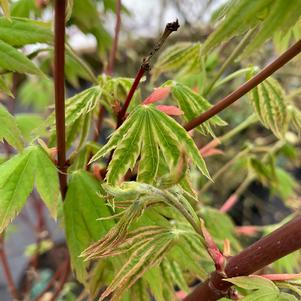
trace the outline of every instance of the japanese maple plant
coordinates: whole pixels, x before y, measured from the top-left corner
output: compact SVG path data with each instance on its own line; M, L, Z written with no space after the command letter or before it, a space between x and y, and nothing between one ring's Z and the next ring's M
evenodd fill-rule
M44 203L50 214L65 231L69 254L65 266L55 274L57 285L50 282L35 300L43 300L48 291L52 292L51 300L59 299L70 273L82 284L84 297L88 300L151 300L164 301L182 298L186 301L240 300L299 300L301 296L301 275L294 271L297 267L278 270L273 263L301 248L301 218L297 209L284 221L269 227L266 234L247 247L243 235L252 233L261 234L258 227L235 227L228 213L239 200L242 192L256 179L278 191L287 187L288 183L281 180L285 171L277 165L280 153L292 151L298 143L293 139L301 129L301 113L293 97L300 92L300 86L294 91L287 91L273 74L298 56L301 51L301 0L230 0L216 12L216 26L205 41L177 42L177 35L181 30L178 20L171 20L149 50L145 49L145 55L137 71L133 70L133 78L120 77L115 70L122 13L125 9L120 0L112 1L73 0L35 1L15 1L1 0L3 15L0 19L0 88L9 100L0 106L2 154L0 169L0 228L1 236L0 257L7 285L13 300L29 300L29 290L21 291L14 282L7 259L9 253L5 248L5 233L8 226L21 211L28 198L33 195ZM36 123L36 117L20 118L11 105L16 92L16 83L22 74L34 81L31 92L34 96L41 87L41 95L52 89L53 80L55 104L45 118ZM66 28L70 23L78 27L81 31L95 35L105 69L96 77L93 70L71 47L65 35ZM227 201L213 199L208 201L208 188L214 186L217 179L235 164L248 172L237 188L231 192ZM227 155L227 145L238 135L243 136L245 130L255 126L263 128L269 139L254 140L236 147L236 154L214 174L206 158ZM283 51L261 68L255 66L249 58L260 50L267 51L266 44L279 44ZM234 102L243 102L249 111L242 122L230 124L216 114L225 110L231 112ZM98 13L99 1L116 14L116 26L112 40L103 27ZM65 100L65 81L76 82L77 75L91 83L88 88ZM209 68L210 60L233 39L237 42L230 55L216 68ZM242 79L246 81L218 102L213 97L221 88ZM54 10L53 22L36 21L45 9ZM26 45L38 43L42 46L30 53L22 51ZM99 142L105 128L112 131L103 145ZM37 259L43 238L39 237L33 258ZM238 60L247 63L236 71L230 69ZM295 261L297 266L300 258L299 252Z

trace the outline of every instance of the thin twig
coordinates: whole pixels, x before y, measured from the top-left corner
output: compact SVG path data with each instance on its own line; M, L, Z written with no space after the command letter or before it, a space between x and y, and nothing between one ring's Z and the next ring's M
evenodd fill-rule
M120 30L121 24L121 0L116 0L116 18L115 31L113 43L112 48L110 53L109 62L107 67L106 74L111 75L112 75L114 68L114 66L116 55L118 44Z
M11 296L11 299L14 300L19 300L19 294L13 280L12 274L9 266L6 254L4 247L4 234L3 232L0 236L0 258L3 269L4 276L6 280L8 290Z
M65 14L66 0L55 0L55 39L54 70L55 98L55 105L56 127L57 142L58 164L60 187L62 198L64 200L67 188L67 176L66 172L67 170L66 157L65 134L65 78L64 74L65 58Z
M125 102L118 115L117 122L117 127L118 127L122 124L127 110L129 106L133 96L139 84L142 77L143 77L144 73L150 70L150 61L154 55L158 52L166 40L172 32L177 31L180 25L179 24L177 19L175 22L171 22L167 24L163 33L157 44L156 44L154 48L150 53L149 55L144 58L139 70L136 75L135 79L126 99Z
M184 127L187 131L189 131L198 126L217 114L225 109L244 95L258 85L283 66L291 60L301 52L301 40L299 40L280 56L276 58L273 62L268 65L261 71L230 94L221 100L212 107L210 109L194 119L188 122Z

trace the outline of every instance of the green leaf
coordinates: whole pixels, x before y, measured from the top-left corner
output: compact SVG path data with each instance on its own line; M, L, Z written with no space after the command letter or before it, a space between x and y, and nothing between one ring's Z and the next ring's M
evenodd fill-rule
M64 220L68 246L70 253L72 266L75 271L78 280L82 282L86 282L87 272L87 263L84 262L83 258L79 257L82 251L101 236L108 232L109 228L114 224L110 220L101 222L101 221L96 220L101 217L109 216L110 212L103 199L98 194L100 187L98 182L85 171L79 171L81 172L76 172L71 176L66 197L64 204Z
M15 117L17 125L21 132L25 140L30 141L33 137L34 139L33 131L38 128L42 126L44 120L41 116L37 114L25 113L19 113L21 114L16 114Z
M287 105L286 100L285 93L279 83L274 79L270 77L255 88L250 92L250 99L259 119L265 127L269 128L278 138L282 138L288 127L288 118Z
M29 148L1 165L0 166L0 219L1 223L0 228L0 234L5 229L12 220L14 218L19 214L33 188L34 184L35 161L34 148Z
M160 237L157 236L156 244L152 241L143 244L133 252L121 269L114 278L110 285L106 288L105 292L101 295L100 300L103 300L112 293L113 293L111 300L116 301L123 293L127 289L133 285L138 279L142 277L145 272L151 268L158 265L163 259L167 251L171 248L173 239L173 235L166 233L168 234L163 235Z
M52 43L53 37L51 30L50 24L45 23L38 21L28 19L16 18L10 18L0 17L0 39L4 42L13 46L19 46L17 47L23 46L28 44L41 43Z
M173 81L169 81L164 84L164 86L171 86L171 92L172 96L177 103L180 108L184 113L184 117L186 121L189 121L200 115L202 113L210 109L212 106L207 100L200 95L191 90L188 86ZM196 128L204 135L210 134L214 137L214 133L211 126L224 126L228 124L216 115L209 120Z
M249 44L244 53L245 56L249 54L260 47L268 38L272 37L275 32L279 32L286 33L298 20L301 14L297 7L301 6L301 0L293 0L288 2L284 0L279 0L275 1L269 0L254 1L244 0L233 0L229 2L224 10L223 19L220 23L215 31L209 36L204 45L204 54L208 53L211 49L219 45L226 40L234 36L241 35L249 29L257 27L257 31L255 36Z
M2 125L0 129L0 141L4 139L12 146L18 150L21 151L23 148L23 142L21 138L21 133L14 118L4 107L4 106L0 105L0 121Z
M29 18L32 12L35 15L40 15L40 12L36 4L35 0L19 0L16 2L12 3L11 15L13 16L20 17L25 17Z
M0 40L0 67L6 70L14 72L35 74L37 75L44 76L43 72L26 57L26 56L16 49L8 44Z
M291 127L297 131L300 136L301 130L301 111L296 107L292 105L289 105L288 107L290 122Z
M47 153L40 147L38 147L36 153L36 162L37 166L36 171L36 187L38 192L48 208L51 215L55 220L57 216L57 211L58 203L60 192L59 188L58 171L56 167L49 157Z
M157 110L152 106L146 106L142 105L137 107L135 110L117 131L114 132L109 141L103 148L99 150L91 160L92 162L102 157L115 148L116 148L108 168L107 179L110 184L114 185L121 181L122 176L130 169L134 167L141 150L142 158L142 168L138 168L138 178L142 180L147 178L144 176L140 177L139 172L143 173L146 167L150 172L147 174L155 177L158 166L158 162L153 161L159 156L156 153L158 148L162 151L166 164L170 167L174 167L180 158L180 153L183 149L204 175L210 178L209 174L204 161L201 156L194 142L185 129L178 124L175 120L163 113ZM154 166L150 166L149 160L155 164ZM147 152L148 158L145 158L144 152ZM146 180L151 183L154 179L149 179ZM151 148L147 147L151 144Z
M7 84L2 76L0 78L0 91L4 92L4 93L13 98L14 98L14 96Z
M28 106L32 107L37 111L41 112L45 112L45 109L51 104L53 104L54 100L53 84L52 80L45 78L38 78L34 77L36 78L31 78L24 82L20 88L18 92L18 98L23 105L28 107Z

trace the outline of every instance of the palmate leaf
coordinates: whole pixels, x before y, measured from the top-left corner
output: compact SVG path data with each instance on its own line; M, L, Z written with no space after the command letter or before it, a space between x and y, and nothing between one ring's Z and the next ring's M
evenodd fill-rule
M8 112L4 106L0 105L0 121L2 125L0 129L0 141L3 141L4 138L9 144L15 148L20 151L23 149L23 142L21 138L21 133L17 125L15 118Z
M201 61L200 57L201 53L200 51L201 47L200 43L181 42L166 48L158 58L152 70L152 80L154 81L158 78L161 73L167 73L177 71L181 75L185 74L189 72L199 72L201 68Z
M37 189L41 197L49 209L53 217L56 217L57 206L57 202L59 194L59 188L57 170L53 163L42 148L39 146L31 146L22 152L1 165L0 166L0 218L1 222L0 229L0 233L4 230L13 218L20 212L33 188L36 180Z
M43 72L34 64L23 54L12 46L0 40L0 67L4 69L4 70L21 73L27 73L34 74L42 76L44 76Z
M115 131L106 145L95 154L91 161L92 162L108 154L111 150L115 149L113 156L108 168L108 172L106 178L109 184L115 185L120 182L122 178L128 169L133 169L141 152L142 160L142 166L138 170L138 177L141 182L152 183L155 179L155 174L158 167L159 161L156 162L157 155L156 155L158 147L162 152L167 165L171 168L176 165L180 156L181 148L185 149L187 155L204 175L210 178L205 163L200 154L194 142L185 130L175 120L151 106L146 106L142 105L137 107L119 129ZM144 151L148 152L149 156L143 155ZM146 146L149 148L147 151Z
M248 290L253 290L244 297L243 296L242 300L247 301L264 300L269 301L275 301L273 300L282 301L297 301L296 297L287 293L281 292L275 284L271 281L262 277L253 275L251 276L243 276L225 279L238 287Z
M99 183L85 171L78 171L73 174L68 185L68 190L64 204L64 220L68 246L70 253L72 266L75 271L78 280L82 282L86 282L87 273L86 269L87 265L82 258L79 257L82 251L99 238L99 235L103 235L108 232L114 223L112 220L104 221L102 222L97 220L98 218L110 215L110 212L103 199L97 194L100 188Z
M297 9L301 4L301 0L293 0L288 2L284 0L279 0L275 1L269 0L254 1L242 0L231 0L227 5L226 9L224 9L224 18L217 28L206 41L204 45L204 53L208 53L209 50L215 47L224 41L234 36L239 35L251 28L258 27L258 31L252 41L248 46L244 53L247 55L261 46L264 41L271 37L277 31L287 32L291 26L295 24L301 15L301 11Z
M187 86L177 82L173 81L167 81L163 86L171 86L171 94L173 98L177 103L180 108L184 113L184 117L186 121L191 120L198 116L212 107L212 105L204 98L200 95L196 93ZM215 136L211 126L224 126L228 124L216 115L201 125L196 128L204 135L211 134L209 135Z
M50 23L45 23L38 21L23 18L19 18L11 17L13 18L0 17L0 40L13 46L21 47L27 44L42 43L52 43L53 35L51 29Z
M259 119L265 127L269 128L278 138L282 138L288 127L289 116L287 110L287 104L286 100L285 93L279 83L274 79L270 77L255 88L250 92L250 99Z

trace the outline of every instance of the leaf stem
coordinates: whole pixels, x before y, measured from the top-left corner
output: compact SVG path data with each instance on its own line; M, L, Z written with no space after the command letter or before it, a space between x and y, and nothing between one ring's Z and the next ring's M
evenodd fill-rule
M299 40L286 51L263 69L257 74L234 91L218 102L212 107L210 109L194 119L188 122L184 127L187 131L189 131L203 123L228 107L233 103L239 99L248 92L258 85L283 66L291 60L301 52L301 40Z
M63 200L66 194L67 186L67 176L66 172L67 170L66 157L65 134L65 78L64 74L65 56L65 14L66 0L55 0L55 40L54 71L55 97L55 105L56 127L57 142L58 164L60 188L62 197Z
M221 77L224 72L228 67L228 66L232 64L233 62L242 51L247 45L251 36L252 36L254 32L254 28L253 30L250 30L244 37L233 51L223 64L212 81L208 86L204 94L207 95L210 93L210 92L214 87L219 78Z

